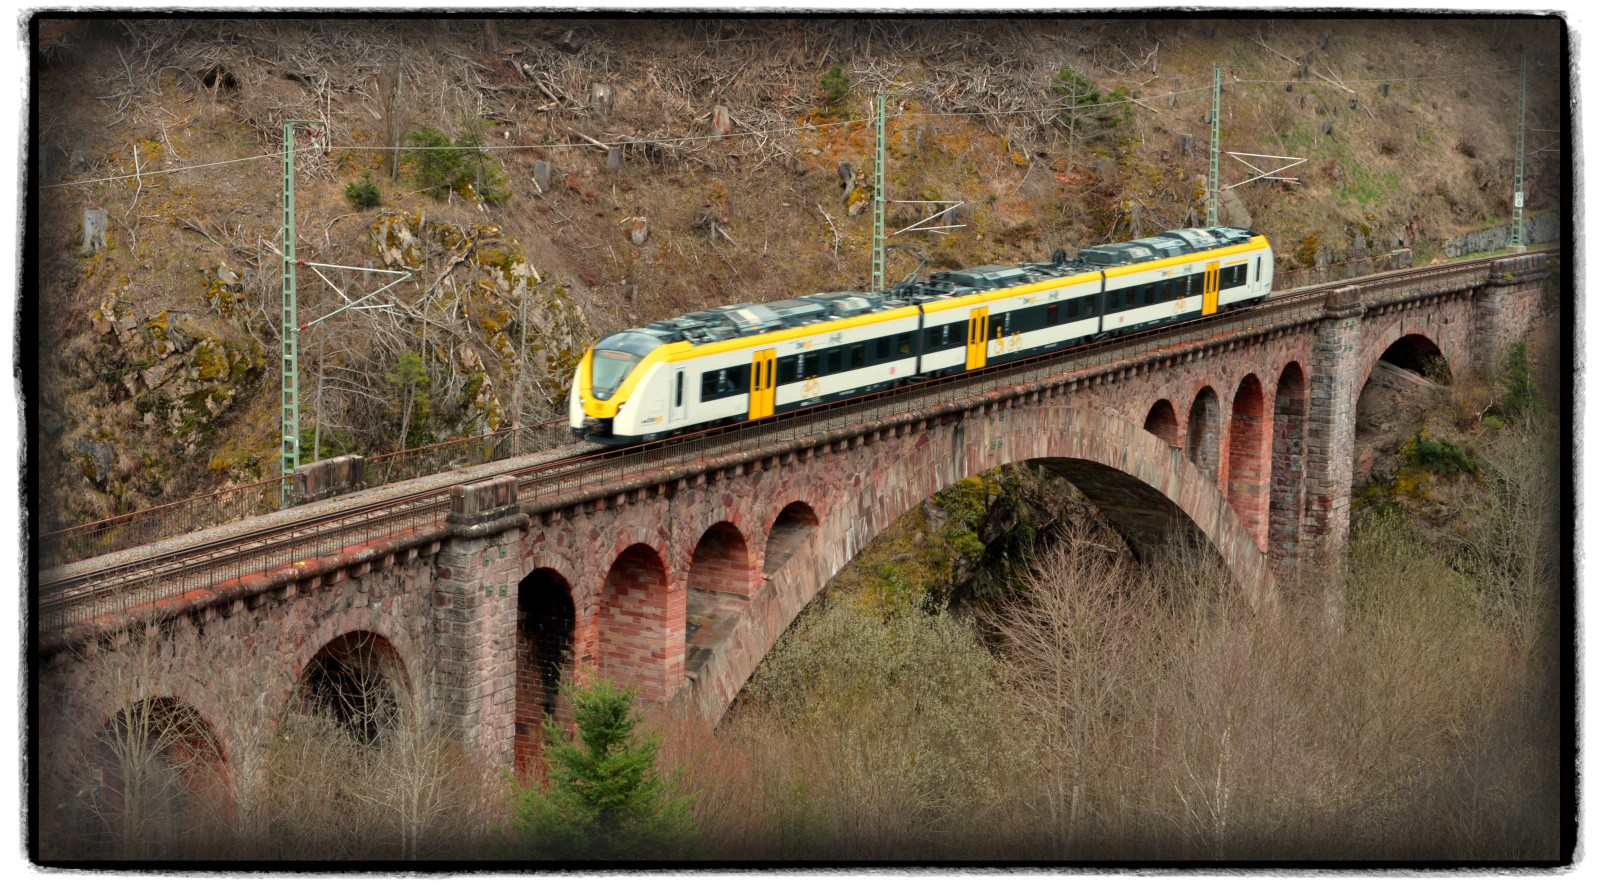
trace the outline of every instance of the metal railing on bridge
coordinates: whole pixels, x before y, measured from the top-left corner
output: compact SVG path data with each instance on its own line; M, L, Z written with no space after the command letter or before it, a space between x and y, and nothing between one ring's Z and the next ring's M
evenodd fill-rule
M272 478L41 534L38 551L41 566L46 569L277 511L283 508L281 478ZM368 489L421 477L555 448L572 441L564 418L375 456L365 460Z

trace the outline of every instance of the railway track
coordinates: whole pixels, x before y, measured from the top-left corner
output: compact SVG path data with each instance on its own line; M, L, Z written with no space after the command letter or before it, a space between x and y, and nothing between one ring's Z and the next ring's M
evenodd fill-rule
M1500 256L1382 273L1277 293L1259 304L1231 312L1141 331L1048 354L763 419L627 447L603 450L581 444L543 452L544 459L528 465L526 457L504 462L505 470L474 470L469 481L507 475L517 476L519 500L525 505L652 469L675 466L808 437L854 424L961 400L974 395L1063 374L1095 369L1118 360L1223 336L1297 324L1321 314L1326 293L1348 285L1361 285L1364 306L1379 306L1452 289L1483 275ZM385 487L393 491L339 512L272 524L130 562L115 554L64 566L39 575L34 594L36 621L43 632L307 559L336 555L344 548L408 531L437 529L449 510L449 483L438 483L448 473L427 480L412 480ZM415 490L424 481L433 487Z

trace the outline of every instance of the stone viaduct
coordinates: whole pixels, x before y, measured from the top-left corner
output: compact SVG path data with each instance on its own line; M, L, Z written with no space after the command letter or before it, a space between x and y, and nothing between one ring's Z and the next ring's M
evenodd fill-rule
M225 756L229 781L258 777L278 717L341 673L375 673L396 696L413 697L491 764L526 769L538 754L541 721L562 714L556 685L590 666L637 688L648 702L684 705L719 719L774 640L830 577L894 519L948 484L1005 463L1039 463L1071 480L1142 552L1179 526L1201 533L1258 609L1270 609L1314 551L1337 547L1348 529L1356 400L1380 356L1403 362L1438 354L1457 372L1496 358L1530 321L1545 273L1542 254L1480 262L1482 270L1371 278L1315 296L1279 299L1217 327L1127 348L947 401L552 493L528 494L511 475L455 487L446 518L347 546L336 554L191 591L73 633L88 639L41 636L33 674L37 688L40 809L47 819L70 787L67 771L119 710L156 701L187 711Z

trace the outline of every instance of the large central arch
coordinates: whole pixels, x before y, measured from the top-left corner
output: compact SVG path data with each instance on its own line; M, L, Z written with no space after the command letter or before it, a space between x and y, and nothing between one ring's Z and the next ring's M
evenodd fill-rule
M1154 551L1176 530L1205 538L1255 608L1270 615L1278 607L1270 562L1220 489L1177 447L1118 415L1042 402L901 433L811 462L829 473L814 480L828 486L828 504L817 512L818 527L794 538L805 547L763 569L767 578L756 591L712 673L685 686L695 706L710 720L718 720L758 663L801 609L849 559L899 516L943 488L983 471L1011 463L1040 463L1071 481L1127 539L1138 556Z

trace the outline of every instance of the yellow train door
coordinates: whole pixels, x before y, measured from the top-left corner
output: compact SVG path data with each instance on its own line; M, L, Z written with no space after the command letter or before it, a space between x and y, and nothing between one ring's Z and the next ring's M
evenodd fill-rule
M977 308L972 311L968 324L967 359L966 367L968 370L981 368L986 365L988 329L988 315L987 308Z
M756 419L773 415L775 407L775 348L754 353L751 366L749 419Z
M1212 262L1205 265L1204 285L1202 315L1210 315L1216 312L1218 308L1218 298L1220 275L1220 262Z

